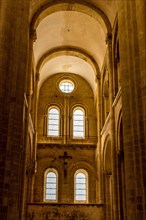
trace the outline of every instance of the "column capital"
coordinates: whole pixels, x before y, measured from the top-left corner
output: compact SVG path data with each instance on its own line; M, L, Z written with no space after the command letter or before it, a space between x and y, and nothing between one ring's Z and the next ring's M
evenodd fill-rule
M112 41L112 33L107 33L105 41L107 45L108 44Z
M33 42L35 42L37 38L36 31L35 29L30 29L29 35L31 40L33 40Z
M106 176L111 176L112 174L111 170L105 170L104 172Z
M101 80L100 74L97 74L95 80L96 82Z

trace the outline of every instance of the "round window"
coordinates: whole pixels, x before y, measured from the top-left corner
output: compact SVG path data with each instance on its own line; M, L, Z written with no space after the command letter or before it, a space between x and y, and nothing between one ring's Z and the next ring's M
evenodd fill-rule
M64 79L66 80L62 80L59 84L59 87L62 92L67 93L71 93L74 89L75 88L74 83L70 80Z

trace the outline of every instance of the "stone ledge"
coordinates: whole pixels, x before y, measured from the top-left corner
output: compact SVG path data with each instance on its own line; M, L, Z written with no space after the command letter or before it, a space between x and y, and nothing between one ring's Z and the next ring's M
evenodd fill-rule
M99 207L103 207L104 205L105 204L97 203L90 203L86 204L88 203L85 204L81 203L83 204L77 203L54 203L40 202L33 202L31 203L27 203L28 206L32 206L30 205L35 206L53 206L58 207L63 206L61 207L66 206L73 206L78 207L76 206L81 207L81 206L86 207L91 207L89 206L95 207L93 206Z
M75 144L46 144L42 143L44 144L38 143L37 146L38 149L54 148L56 147L57 148L62 149L66 148L64 149L77 149L75 148L83 149L94 150L96 149L96 145L89 145Z

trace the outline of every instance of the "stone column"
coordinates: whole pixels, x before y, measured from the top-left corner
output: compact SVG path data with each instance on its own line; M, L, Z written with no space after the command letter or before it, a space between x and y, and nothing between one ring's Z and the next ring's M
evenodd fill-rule
M0 168L0 185L1 189L0 200L1 211L0 218L2 219L17 220L21 220L20 214L22 210L22 175L21 175L23 171L22 167L23 153L23 149L24 145L22 135L24 131L23 128L23 117L24 95L26 87L26 81L28 58L29 21L29 0L21 0L23 1L15 0L1 0L0 17L0 27L1 31L0 40L0 106L0 134L1 138L0 149L0 159L1 163Z
M114 219L112 217L112 195L111 180L112 176L111 175L111 171L105 171L105 201L106 199L105 204L105 212L106 220L110 220Z
M114 98L113 85L113 71L112 54L112 37L111 33L107 33L106 44L107 42L107 66L109 73L109 97L110 123L110 130L111 146L112 164L112 179L113 197L113 201L112 205L113 213L113 220L118 220L118 198L117 181L117 172L116 155L115 137L115 128L114 113L113 102Z
M100 75L98 72L96 76L97 88L97 132L98 142L96 152L97 169L97 174L98 178L97 183L97 196L96 196L98 200L99 203L103 203L103 197L102 199L103 195L102 178L102 174L101 157L101 82Z
M33 56L33 43L36 39L36 34L35 30L30 30L29 35L29 54L28 61L27 76L27 80L25 98L26 102L25 109L25 117L24 115L25 121L24 120L25 128L24 139L23 162L22 169L24 170L23 174L22 183L23 189L22 187L23 199L22 204L23 208L21 212L21 219L25 218L26 213L24 212L26 211L25 207L27 202L31 202L32 201L33 185L35 169L36 153L36 129L34 129L36 124L32 120L31 107L32 103L32 92L35 92L35 112L37 115L37 110L36 106L37 106L38 85L38 80L36 79L36 86L35 91L32 91L32 84L33 64L32 60ZM30 135L32 138L32 143L30 143ZM33 152L33 155L31 155L31 152ZM39 78L38 75L36 78ZM36 114L35 116L35 120L36 118Z
M121 78L122 92L123 130L123 134L125 177L126 197L127 215L127 220L135 220L139 219L144 220L146 217L146 205L145 207L146 199L146 154L145 130L146 122L145 114L146 104L146 94L144 91L146 87L146 70L145 66L146 60L146 45L145 41L146 37L146 30L145 26L146 18L145 10L146 6L146 2L137 0L131 0L127 1L118 1L119 11L118 15L119 27L119 35L120 57L120 66Z

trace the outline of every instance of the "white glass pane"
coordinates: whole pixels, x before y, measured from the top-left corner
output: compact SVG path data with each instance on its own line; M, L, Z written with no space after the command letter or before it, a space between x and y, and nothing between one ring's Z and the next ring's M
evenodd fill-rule
M53 108L49 110L49 114L50 113L58 114L58 110L54 108Z
M61 91L65 93L69 93L73 91L74 89L74 85L71 81L67 80L66 81L64 80L60 83L59 87Z
M59 136L59 132L57 131L52 131L52 130L48 132L48 135L51 136Z
M48 185L49 184L54 183L55 185L56 181L56 178L47 178L46 180Z
M86 184L86 175L83 173L78 173L76 176L76 200L81 201L86 201L86 189L87 191Z
M86 177L84 173L78 173L76 176L76 178L80 178L85 179Z
M84 114L83 110L79 109L78 109L74 111L73 116L73 136L76 137L84 137Z
M46 189L46 194L55 195L56 195L56 189L55 189L50 188Z
M76 181L76 183L80 183L85 184L86 183L86 179L84 178L85 179L77 178Z
M56 178L56 174L53 172L49 172L47 175L47 177L52 177Z
M83 115L83 111L79 109L78 109L74 111L74 115L75 114Z
M49 114L49 120L58 120L59 119L59 115Z
M84 195L76 195L76 200L81 201L85 201L86 200L86 196Z
M46 199L49 200L56 200L56 195L46 195Z
M58 125L51 125L53 124L49 125L49 130L53 130L57 131L58 129Z
M75 137L84 137L84 133L82 132L74 132L73 135Z
M57 120L49 120L49 125L58 125L59 123L59 121Z
M74 128L74 132L81 132L82 134L83 130L83 127L81 126L75 126Z
M59 113L58 109L54 108L53 108L49 110L48 115L48 135L51 136L59 136Z
M46 177L46 199L49 200L56 200L56 180L57 182L56 174L53 172L49 172Z
M85 188L81 189L80 188L76 190L76 194L80 194L85 195L86 193L85 194L86 190Z
M56 182L51 182L53 183L48 182L47 184L46 182L46 188L56 188Z
M74 126L83 126L83 121L74 121Z

